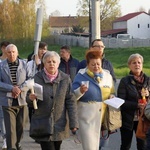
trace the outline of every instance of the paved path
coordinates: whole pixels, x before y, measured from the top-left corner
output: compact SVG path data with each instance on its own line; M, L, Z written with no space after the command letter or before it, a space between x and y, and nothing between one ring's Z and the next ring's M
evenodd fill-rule
M33 139L29 137L29 124L28 124L24 131L24 136L22 141L21 144L23 148L23 150L41 150L40 147L40 145L33 140ZM82 148L81 144L76 144L74 141L74 137L72 136L70 136L70 138L63 141L61 148L61 150L82 150L81 146ZM0 138L0 150L1 150L2 144L2 138Z
M22 143L23 150L41 150L39 144L35 143L35 141L29 137L29 124L28 124L25 129L24 131L24 135L21 145ZM63 141L63 142L61 146L61 150L83 150L81 144L77 144L74 142L74 138L73 136L69 136L71 137L67 139ZM118 132L111 135L110 134L110 139L108 148L104 148L103 150L119 150L120 148L120 134L118 129ZM135 145L135 135L133 138L132 146L130 150L136 150ZM0 148L1 150L2 142L2 138L0 138ZM119 80L117 80L116 89L118 86Z
M24 135L23 139L21 143L23 148L23 150L41 150L39 144L35 143L35 141L29 137L29 125L27 125L26 129L25 127ZM81 144L77 144L74 142L74 138L73 136L69 136L71 137L63 141L61 148L61 150L83 150ZM120 144L120 138L119 129L118 132L111 135L110 134L110 138L109 147L107 148L102 149L104 150L119 150ZM135 145L135 136L133 139L132 146L130 150L136 150ZM2 145L2 140L0 137L0 148Z

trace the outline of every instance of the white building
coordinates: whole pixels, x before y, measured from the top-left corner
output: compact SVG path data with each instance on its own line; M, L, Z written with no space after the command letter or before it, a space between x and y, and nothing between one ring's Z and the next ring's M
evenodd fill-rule
M126 15L119 18L113 22L113 28L114 32L116 30L117 32L117 30L121 31L122 29L122 33L127 34L129 34L133 37L131 38L136 38L145 39L150 38L150 15L144 12L134 12L136 13L131 13ZM121 32L120 33L116 33L116 34L120 34Z

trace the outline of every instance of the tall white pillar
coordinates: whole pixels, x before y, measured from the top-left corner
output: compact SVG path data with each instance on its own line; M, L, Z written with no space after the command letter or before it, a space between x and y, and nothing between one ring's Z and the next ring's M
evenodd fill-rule
M91 0L91 7L92 5L91 9L92 7L91 12L92 27L92 32L91 30L92 34L92 42L94 39L98 39L101 38L100 22L100 0Z

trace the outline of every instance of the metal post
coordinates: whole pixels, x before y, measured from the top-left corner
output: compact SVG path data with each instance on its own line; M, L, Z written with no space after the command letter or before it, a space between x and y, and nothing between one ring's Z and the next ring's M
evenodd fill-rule
M34 55L37 54L38 54L39 44L39 43L41 40L42 29L43 15L43 8L38 8L37 11L36 21L36 25L34 37ZM33 74L35 74L36 67L35 62L32 69L33 70Z
M92 2L91 6L92 5L91 15L92 19L92 42L94 39L98 39L102 36L101 35L100 31L101 33L100 28L100 0L94 0L90 1Z
M34 38L34 43L35 41L34 48L34 54L38 54L39 44L39 43L41 40L42 29L43 17L43 8L38 8L37 11L36 22L36 26Z
M92 40L92 32L91 34L92 30L92 26L91 13L91 0L89 0L89 48L90 48Z
M41 40L42 29L43 17L43 8L38 8L37 11L36 22L36 26L34 38L34 43L35 41L34 46L34 54L38 54L39 44L39 43ZM34 109L38 109L36 100L33 100L33 103ZM32 68L33 74L35 74L36 66L36 65L34 62L32 67L34 68ZM31 93L34 93L34 89L32 87L31 89Z

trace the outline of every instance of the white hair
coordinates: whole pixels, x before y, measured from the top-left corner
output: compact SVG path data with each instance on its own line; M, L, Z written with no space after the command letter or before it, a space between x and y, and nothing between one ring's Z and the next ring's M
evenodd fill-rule
M16 46L17 45L11 44L9 44L6 48L6 50L8 50L12 47L16 49L17 53L18 51L18 50Z
M42 62L45 64L47 58L50 57L55 57L56 58L58 63L60 64L60 57L58 53L54 51L47 51L43 56Z
M136 58L140 58L143 64L143 56L137 53L134 54L130 55L128 59L128 60L127 64L128 62L128 66L131 62L132 61Z

